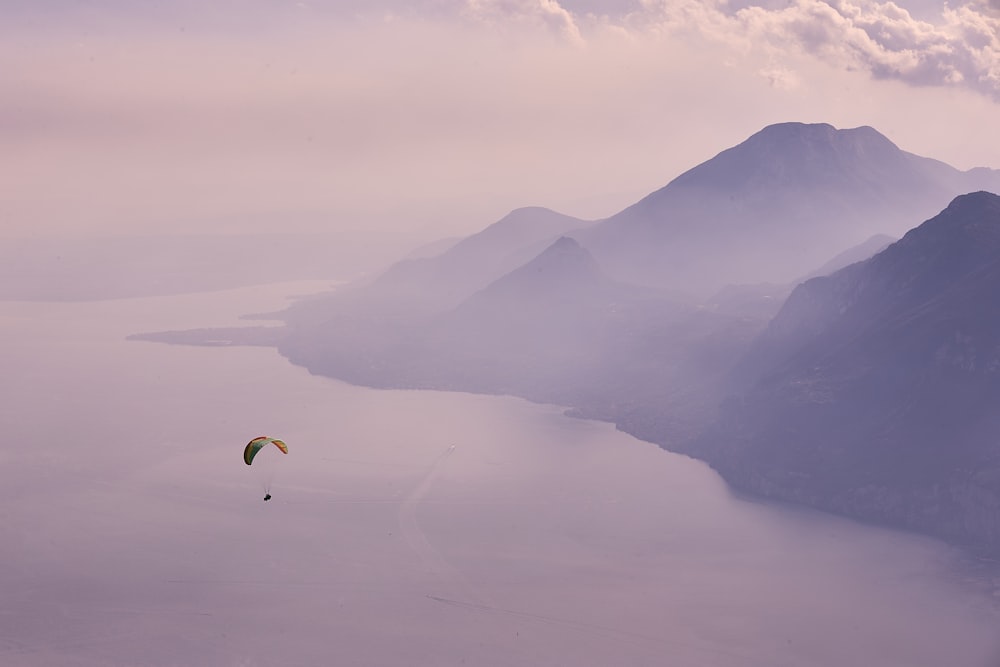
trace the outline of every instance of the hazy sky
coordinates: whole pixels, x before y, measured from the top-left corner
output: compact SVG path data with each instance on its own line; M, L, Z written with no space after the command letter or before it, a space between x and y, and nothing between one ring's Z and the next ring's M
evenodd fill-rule
M307 230L324 226L444 234L476 231L517 206L541 205L586 218L607 216L768 124L790 120L874 126L906 150L944 160L958 167L1000 166L1000 0L968 2L836 0L344 0L330 2L278 0L0 0L0 217L3 235L172 231Z

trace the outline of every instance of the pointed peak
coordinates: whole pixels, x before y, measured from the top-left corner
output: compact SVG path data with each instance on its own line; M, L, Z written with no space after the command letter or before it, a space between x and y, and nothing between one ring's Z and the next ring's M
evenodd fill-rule
M534 270L541 268L548 271L558 266L560 271L571 270L598 274L600 270L596 261L588 250L575 239L567 236L561 236L555 240L523 267Z
M551 279L556 276L577 280L586 277L591 280L604 279L602 271L590 251L585 248L575 239L568 236L560 236L530 261L512 272L508 276L522 274L533 275L544 274Z
M550 252L567 252L580 251L586 253L588 252L579 244L579 242L571 237L565 236L561 236L547 247L543 254Z

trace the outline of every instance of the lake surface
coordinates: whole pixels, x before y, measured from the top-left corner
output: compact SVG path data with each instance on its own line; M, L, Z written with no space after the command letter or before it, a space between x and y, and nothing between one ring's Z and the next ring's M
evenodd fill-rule
M0 530L0 666L370 665L375 666L522 665L621 666L1000 665L1000 579L939 542L810 512L751 502L734 496L707 466L615 431L610 425L566 418L561 409L508 398L433 392L380 391L354 387L294 367L269 348L170 346L124 339L131 332L240 324L239 314L279 309L293 295L319 291L325 283L294 283L198 295L71 304L1 302L0 311L3 369ZM261 434L285 438L291 454L262 450L260 471L241 462L244 443ZM271 502L263 502L265 476L273 474Z

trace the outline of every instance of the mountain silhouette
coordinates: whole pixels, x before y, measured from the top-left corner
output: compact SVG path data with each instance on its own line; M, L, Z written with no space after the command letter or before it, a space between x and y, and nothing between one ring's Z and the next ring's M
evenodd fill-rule
M799 285L754 346L742 368L745 390L727 402L721 420L703 441L711 460L731 482L756 492L1000 549L1000 392L1000 201L999 196L979 191L958 197L944 210L872 258Z
M981 169L963 172L938 161L905 152L871 127L838 130L827 124L782 123L764 128L740 144L691 169L632 206L576 235L613 277L630 282L684 289L708 295L725 285L766 282L784 283L813 271L828 258L880 232L898 237L914 223L938 212L956 195L982 188L1000 191L1000 171Z

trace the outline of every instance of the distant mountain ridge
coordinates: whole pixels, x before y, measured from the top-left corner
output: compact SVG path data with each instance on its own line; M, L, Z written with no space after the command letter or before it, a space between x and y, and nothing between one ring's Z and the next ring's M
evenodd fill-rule
M483 230L459 241L440 254L434 256L401 261L394 264L371 283L369 293L396 294L412 299L427 300L436 308L451 306L502 275L530 260L549 243L566 233L591 223L540 207L527 207L515 210Z
M838 130L827 124L784 123L768 126L736 146L695 167L633 205L577 235L611 275L630 282L673 287L688 286L693 292L712 293L727 283L786 282L813 270L832 255L880 232L897 235L940 210L956 195L983 188L1000 191L1000 171L984 169L962 172L942 162L903 151L871 127Z
M436 254L406 258L396 262L372 278L357 282L328 295L297 304L282 315L291 325L300 328L331 326L330 322L351 321L351 330L365 329L371 333L372 341L363 341L367 348L376 340L383 340L389 329L412 326L417 322L448 311L479 290L530 260L555 239L588 223L541 207L526 207L515 210L479 232L444 246L444 250Z

